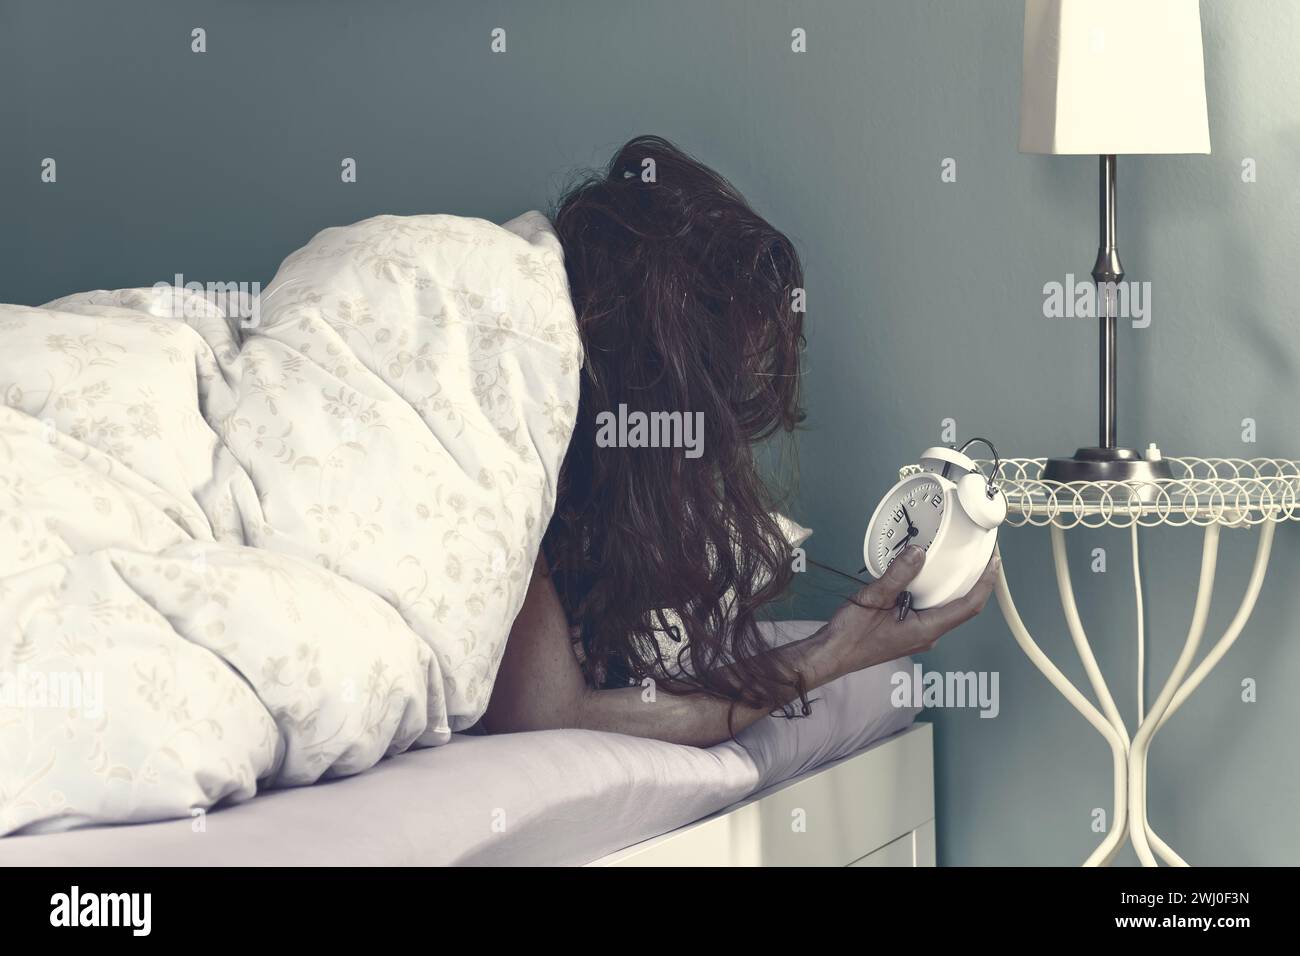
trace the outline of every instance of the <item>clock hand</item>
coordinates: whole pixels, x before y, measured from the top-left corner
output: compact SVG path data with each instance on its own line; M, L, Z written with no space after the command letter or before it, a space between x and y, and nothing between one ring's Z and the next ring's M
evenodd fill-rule
M905 506L900 501L900 507L904 514L907 521L910 536L916 533L915 527Z

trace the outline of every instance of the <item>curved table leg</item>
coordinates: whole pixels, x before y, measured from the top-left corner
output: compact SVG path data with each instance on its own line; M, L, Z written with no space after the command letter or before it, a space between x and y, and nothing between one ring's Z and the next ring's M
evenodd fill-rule
M996 592L1001 609L1015 640L1029 659L1065 698L1102 736L1112 748L1114 783L1114 802L1112 820L1106 836L1085 862L1085 866L1107 865L1118 850L1126 834L1125 820L1126 806L1128 741L1126 733L1122 736L1111 723L1058 669L1035 642L1022 621L1010 593L1003 566L999 570Z
M1140 861L1146 866L1158 866L1150 846L1146 818L1146 759L1150 741L1180 684L1190 668L1206 626L1217 562L1220 526L1212 523L1205 529L1199 585L1187 638L1171 673L1134 736L1129 754L1129 835ZM1168 862L1186 865L1161 842L1161 848L1175 858Z
M1122 743L1125 756L1124 772L1116 777L1127 777L1127 757L1130 745L1127 729L1097 663L1081 621L1073 591L1065 544L1065 532L1054 524L1050 530L1054 563L1062 609L1079 657L1103 711ZM1126 795L1117 786L1116 795L1118 809L1114 812L1110 829L1121 834L1100 864L1109 866L1122 844L1122 835L1126 825Z
M1128 742L1127 730L1094 656L1082 624L1073 592L1065 545L1065 532L1054 524L1050 530L1053 556L1060 598L1067 625L1086 673L1104 713L1120 735Z
M1266 521L1261 528L1251 575L1240 606L1219 640L1187 678L1178 686L1169 703L1152 728L1146 742L1146 747L1149 752L1150 741L1225 655L1240 634L1253 611L1266 573L1276 526L1274 522ZM1144 755L1142 766L1143 810L1143 826L1147 839L1165 861L1173 865L1187 865L1154 831L1146 817L1145 804L1145 784L1146 764Z

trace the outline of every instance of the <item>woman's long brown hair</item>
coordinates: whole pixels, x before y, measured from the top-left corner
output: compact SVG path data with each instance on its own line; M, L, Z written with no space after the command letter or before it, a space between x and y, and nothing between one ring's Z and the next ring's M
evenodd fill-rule
M770 514L775 505L754 459L754 444L801 421L798 368L802 349L802 266L791 242L755 212L729 182L661 138L643 135L622 146L605 170L588 176L564 196L554 215L585 352L577 425L561 473L556 513L544 538L545 551L563 606L580 631L588 679L598 687L625 684L651 677L668 692L705 692L749 705L782 710L797 697L808 712L800 679L761 653L768 648L756 626L761 608L786 592L792 579L790 546ZM703 413L703 454L689 459L682 448L599 447L597 415L631 411ZM663 659L657 635L680 636L664 609L679 617L689 651Z

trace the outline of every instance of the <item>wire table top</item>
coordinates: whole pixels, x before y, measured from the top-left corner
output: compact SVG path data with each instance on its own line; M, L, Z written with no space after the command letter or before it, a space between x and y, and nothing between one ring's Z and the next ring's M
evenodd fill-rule
M1174 477L1128 481L1060 482L1042 479L1046 458L1002 459L995 476L1008 502L1007 525L1070 528L1193 526L1247 527L1268 522L1300 520L1300 461L1263 458L1248 459L1183 457L1166 458ZM919 473L921 466L913 464L900 469L900 478ZM975 463L988 475L995 463L981 459Z

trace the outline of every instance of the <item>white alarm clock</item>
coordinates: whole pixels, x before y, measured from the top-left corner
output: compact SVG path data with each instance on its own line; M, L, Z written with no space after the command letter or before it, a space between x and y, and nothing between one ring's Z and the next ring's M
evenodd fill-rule
M864 559L871 574L879 579L906 544L914 544L927 552L924 567L910 585L910 607L921 609L942 605L965 595L979 578L993 553L998 528L1007 514L1007 500L994 481L997 474L997 452L991 448L995 459L993 477L986 477L963 451L976 441L990 444L985 439L973 439L958 450L945 447L930 447L918 459L922 471L897 482L878 504L868 526L864 542Z

